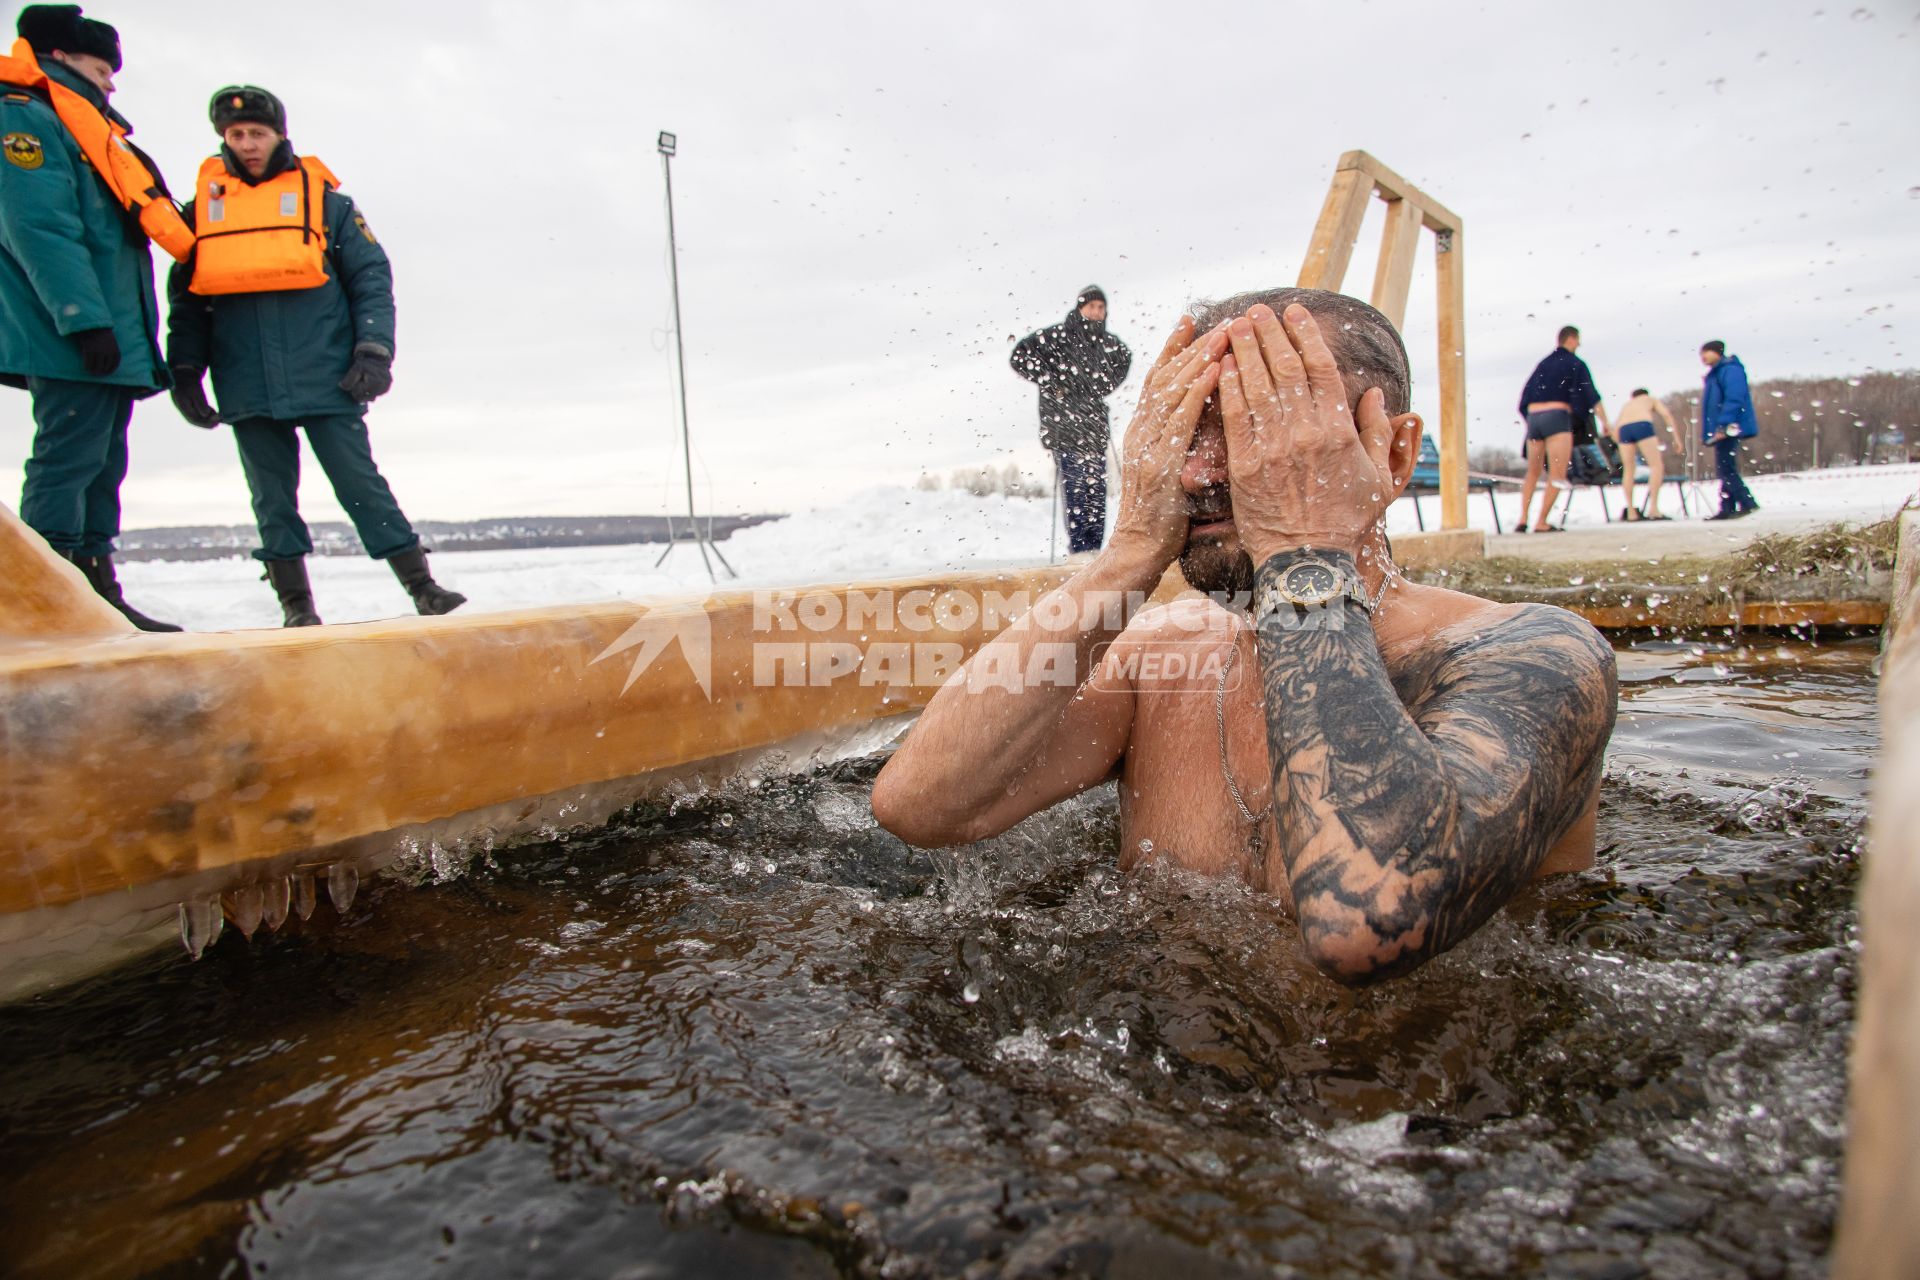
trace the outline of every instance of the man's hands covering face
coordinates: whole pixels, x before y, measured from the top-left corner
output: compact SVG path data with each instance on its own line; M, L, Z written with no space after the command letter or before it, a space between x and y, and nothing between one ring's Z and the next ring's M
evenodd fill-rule
M1233 353L1222 362L1219 385L1235 525L1242 546L1256 566L1277 553L1305 546L1357 553L1364 538L1381 519L1393 493L1390 459L1392 427L1380 388L1369 389L1359 402L1357 428L1339 369L1313 315L1296 303L1282 317L1260 304L1226 326Z
M1229 339L1219 329L1194 342L1194 320L1182 316L1149 375L1138 408L1124 436L1121 451L1121 493L1112 546L1128 546L1157 558L1162 566L1169 564L1185 545L1189 523L1187 498L1180 477L1203 405L1218 384Z

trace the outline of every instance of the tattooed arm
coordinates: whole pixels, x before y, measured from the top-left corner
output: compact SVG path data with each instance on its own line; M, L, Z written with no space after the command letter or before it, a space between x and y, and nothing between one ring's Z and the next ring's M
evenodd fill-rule
M1614 714L1616 683L1611 653L1590 626L1563 611L1539 606L1488 615L1486 627L1453 643L1413 626L1431 648L1406 707L1389 679L1369 616L1360 606L1337 596L1317 613L1274 612L1258 630L1280 853L1308 952L1323 971L1355 985L1405 972L1463 939L1497 910L1589 812ZM1368 328L1375 339L1343 369L1309 308L1296 302L1279 314L1260 304L1226 326L1233 353L1222 360L1220 394L1236 530L1270 599L1306 547L1346 561L1347 582L1387 571L1383 513L1409 480L1421 423L1406 407L1405 382L1381 377L1378 366L1405 363L1385 316L1345 317L1337 334ZM1350 400L1347 378L1373 383ZM1308 575L1301 598L1317 598Z
M1530 879L1554 844L1583 816L1597 784L1615 713L1617 689L1612 652L1587 623L1558 609L1529 606L1438 660L1410 711L1395 693L1365 614L1349 604L1343 629L1287 631L1271 622L1258 633L1280 849L1307 950L1318 966L1341 982L1358 985L1404 973L1470 935Z

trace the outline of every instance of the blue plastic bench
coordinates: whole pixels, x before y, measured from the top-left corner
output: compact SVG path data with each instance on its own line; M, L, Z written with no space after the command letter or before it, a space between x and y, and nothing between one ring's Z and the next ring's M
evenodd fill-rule
M1439 452L1432 438L1423 434L1418 459L1404 496L1413 497L1418 528L1425 531L1424 517L1420 502L1421 495L1440 493L1440 461ZM1494 495L1501 482L1492 479L1469 476L1468 491L1481 490L1488 494L1497 534L1503 532L1500 516Z

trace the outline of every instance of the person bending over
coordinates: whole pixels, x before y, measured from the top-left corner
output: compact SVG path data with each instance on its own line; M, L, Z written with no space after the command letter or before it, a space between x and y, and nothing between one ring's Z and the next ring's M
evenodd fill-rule
M1353 986L1403 974L1468 937L1532 878L1592 865L1598 787L1618 696L1612 651L1589 624L1554 606L1500 604L1406 581L1394 569L1383 514L1411 479L1422 423L1410 410L1406 352L1389 321L1371 306L1322 290L1276 289L1208 305L1178 323L1153 369L1123 444L1121 507L1109 547L981 649L937 694L875 783L876 820L912 845L941 846L977 841L1111 777L1119 780L1122 868L1164 859L1210 875L1240 877L1293 912L1310 960L1335 979ZM977 674L1018 670L1044 645L1066 646L1077 664L1073 679L1018 685ZM1191 585L1215 595L1141 606L1176 557ZM1250 616L1219 601L1251 590ZM1146 662L1179 650L1189 662Z
M1669 520L1659 511L1659 502L1664 476L1664 442L1656 433L1654 418L1663 423L1678 455L1684 458L1685 448L1677 424L1665 405L1645 388L1636 388L1620 410L1613 430L1622 455L1623 520ZM1643 449L1648 466L1649 476L1644 512L1635 507L1634 501L1638 456Z

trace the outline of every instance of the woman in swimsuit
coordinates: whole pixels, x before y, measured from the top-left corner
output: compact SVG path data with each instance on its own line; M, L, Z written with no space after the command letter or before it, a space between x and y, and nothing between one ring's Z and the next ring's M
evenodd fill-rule
M1684 456L1684 445L1675 421L1664 404L1644 388L1638 388L1620 409L1614 435L1622 455L1623 472L1622 481L1626 520L1668 520L1659 511L1659 499L1664 476L1663 452L1666 446L1657 436L1654 420L1656 415L1665 426L1676 450ZM1644 514L1634 507L1634 493L1638 456L1643 450L1648 464L1649 481Z

